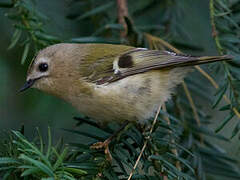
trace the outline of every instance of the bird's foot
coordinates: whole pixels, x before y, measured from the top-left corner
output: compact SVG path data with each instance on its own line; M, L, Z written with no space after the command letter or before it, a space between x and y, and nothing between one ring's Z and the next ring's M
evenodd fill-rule
M109 149L109 145L111 141L112 138L109 138L107 139L103 142L99 142L95 143L89 147L92 149L104 149L104 152L106 156L106 159L111 162L112 161L112 157L111 153Z
M120 132L124 130L124 128L130 123L127 121L125 121L120 128L116 131L107 139L103 142L98 142L94 144L91 146L89 147L92 149L104 149L104 152L106 156L106 159L111 162L112 160L112 156L109 149L109 145L114 138L119 135Z

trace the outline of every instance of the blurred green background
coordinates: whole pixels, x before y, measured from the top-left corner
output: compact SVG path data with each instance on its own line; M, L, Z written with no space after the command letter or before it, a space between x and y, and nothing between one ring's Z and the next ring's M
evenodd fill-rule
M6 17L5 13L9 11L8 9L0 9L0 85L0 126L2 130L19 129L23 124L25 127L25 132L28 137L32 137L35 127L39 127L44 132L49 124L52 128L53 134L56 139L60 136L64 136L65 140L72 139L71 135L62 131L61 128L73 128L76 122L71 118L80 114L68 104L63 101L33 89L27 91L21 94L17 93L18 90L24 82L28 65L31 60L29 55L25 64L21 65L21 57L23 50L21 44L21 40L14 49L8 50L14 29L12 25L13 22ZM187 13L178 17L183 32L181 37L179 37L178 42L189 43L203 49L200 51L184 51L196 55L216 55L217 53L211 34L208 5L208 0L197 0L183 3ZM65 18L73 9L70 5L70 1L46 0L36 1L36 8L48 17L46 28L48 33L61 37L63 39L68 39L76 37L90 36L92 31L92 26L87 20L75 21ZM152 16L152 14L140 14L134 18L134 22L139 25L147 20L150 24L159 24L159 20L158 16ZM212 112L214 117L212 128L222 120L223 114L218 112L211 110L211 102L204 102L204 110ZM204 86L209 87L207 93L212 97L215 91L207 81L196 72L191 74L197 79L200 78L204 81ZM230 151L233 156L237 150L238 139L234 138L236 143L227 144L226 149ZM228 130L232 132L228 127L221 133L228 136ZM132 4L137 3L133 0L129 0L129 4ZM195 96L196 103L201 102ZM131 6L129 5L129 10L131 14ZM161 15L161 8L158 13ZM234 151L231 151L232 147L234 147ZM231 127L231 123L227 125Z
M28 64L32 61L28 58L26 63L22 66L20 62L23 49L20 40L17 46L13 49L8 51L7 49L10 44L12 34L14 30L12 26L13 22L6 17L5 13L9 11L8 9L0 9L0 43L0 87L0 127L5 130L10 129L19 129L23 124L25 127L25 132L27 136L31 136L35 131L35 127L39 127L43 131L45 131L48 125L52 127L55 135L61 135L62 131L60 128L66 128L74 126L74 122L72 117L79 114L69 105L61 100L38 91L39 90L30 90L24 93L17 93L18 90L25 81ZM52 28L47 28L51 31L50 33L58 35L62 37L68 38L79 34L78 27L79 28L78 24L65 18L67 11L67 2L54 0L52 1L38 1L35 6L44 13L49 19L47 26Z

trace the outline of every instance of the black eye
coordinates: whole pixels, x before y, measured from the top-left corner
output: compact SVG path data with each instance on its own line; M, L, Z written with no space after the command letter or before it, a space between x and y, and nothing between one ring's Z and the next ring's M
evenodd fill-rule
M48 64L46 63L41 63L41 65L40 63L38 67L40 72L46 72L48 69Z

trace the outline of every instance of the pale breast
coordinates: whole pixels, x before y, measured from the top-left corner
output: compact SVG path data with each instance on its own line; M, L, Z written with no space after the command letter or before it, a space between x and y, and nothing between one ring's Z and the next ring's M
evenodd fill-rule
M153 116L159 105L166 101L170 96L170 92L168 92L168 72L154 71L131 76L110 84L106 85L95 86L94 89L96 93L95 99L96 107L94 104L94 110L87 110L93 115L97 112L99 120L109 121L113 120L120 121L125 121L125 120L142 122L148 119Z
M85 96L85 97L82 96L77 99L75 98L73 105L81 112L86 115L101 122L116 121L137 121L142 123L154 116L158 106L162 104L169 99L174 88L177 84L181 82L187 71L183 71L182 69L177 68L170 71L151 71L144 73L131 76L123 79L116 82L105 85L96 85L92 86L94 92L92 97Z

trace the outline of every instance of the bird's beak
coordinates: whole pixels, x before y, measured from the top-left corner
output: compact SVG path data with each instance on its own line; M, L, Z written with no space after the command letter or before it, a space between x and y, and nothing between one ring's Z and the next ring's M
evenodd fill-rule
M36 80L37 79L28 79L30 80L26 81L24 85L20 88L18 92L22 92L28 89L33 85Z

